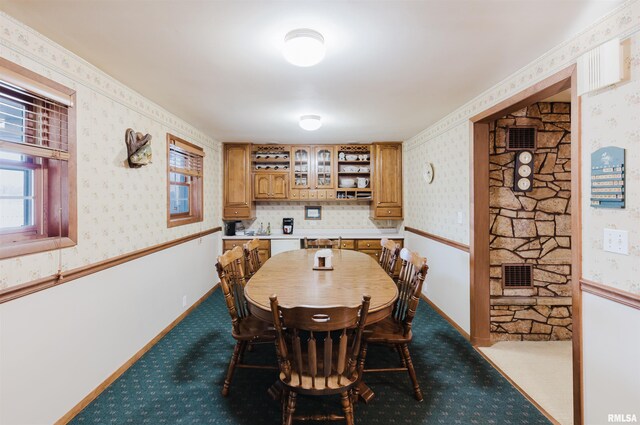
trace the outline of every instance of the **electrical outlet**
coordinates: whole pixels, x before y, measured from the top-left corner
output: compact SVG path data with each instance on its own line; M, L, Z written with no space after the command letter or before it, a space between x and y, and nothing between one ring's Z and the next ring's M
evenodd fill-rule
M185 295L183 295L182 304L183 307L186 307L187 305L187 296Z
M603 250L610 252L627 255L629 254L628 249L628 231L624 230L608 229L604 229L603 244Z

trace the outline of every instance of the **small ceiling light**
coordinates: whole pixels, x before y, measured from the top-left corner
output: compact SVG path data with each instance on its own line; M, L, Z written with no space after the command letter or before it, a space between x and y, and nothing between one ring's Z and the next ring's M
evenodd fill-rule
M309 131L314 131L320 128L322 124L321 121L321 117L317 115L304 115L300 117L299 124L302 129Z
M310 29L296 29L289 32L285 37L285 42L283 52L285 59L294 65L302 67L307 67L312 66L320 62L325 57L325 52L324 37L317 31Z

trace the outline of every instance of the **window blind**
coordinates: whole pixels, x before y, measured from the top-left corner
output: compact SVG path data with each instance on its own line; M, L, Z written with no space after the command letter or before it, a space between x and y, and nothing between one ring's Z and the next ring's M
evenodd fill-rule
M49 158L64 160L69 160L68 133L68 107L60 103L37 94L31 92L0 79L0 149L4 148L13 152Z
M196 177L201 177L203 172L203 163L204 151L200 148L176 139L170 139L170 143L169 147L170 151L169 160L169 165L170 171Z

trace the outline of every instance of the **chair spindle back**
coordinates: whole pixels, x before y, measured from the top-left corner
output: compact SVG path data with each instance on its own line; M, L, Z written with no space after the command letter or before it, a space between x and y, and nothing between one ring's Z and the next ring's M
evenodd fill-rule
M400 257L402 261L402 266L397 283L399 294L394 309L392 317L396 320L403 323L404 331L405 335L408 335L411 329L411 324L416 312L424 280L428 270L427 259L405 248L400 251Z
M243 245L246 262L247 272L247 278L251 277L258 271L262 264L260 259L259 252L260 241L256 238Z
M353 384L357 370L357 360L360 354L362 334L369 310L370 296L364 295L361 307L341 307L321 308L305 307L285 308L278 305L277 295L272 295L270 299L276 334L276 346L281 372L284 376L284 381L287 385L313 390L334 389ZM350 328L355 328L349 345Z
M310 240L305 237L304 242L304 249L313 248L333 248L340 249L342 245L341 241L341 237L334 240L326 238L319 238L314 240Z
M400 250L400 245L389 240L384 237L381 241L382 251L380 256L379 263L385 271L391 277L393 277L395 271L395 267Z
M248 305L244 295L244 289L246 282L244 268L244 253L241 247L237 246L218 257L216 267L228 310L232 320L232 325L237 332L238 328L240 319L241 320L249 315Z

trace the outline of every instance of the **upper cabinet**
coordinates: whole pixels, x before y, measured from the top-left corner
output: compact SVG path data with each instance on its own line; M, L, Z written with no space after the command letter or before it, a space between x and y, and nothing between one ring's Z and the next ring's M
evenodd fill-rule
M372 200L371 165L371 145L340 145L336 147L337 151L338 186L336 198L340 200Z
M289 175L291 168L291 150L289 146L285 145L254 145L252 149L252 171L254 175L253 199L258 200L286 200L289 196Z
M309 189L310 187L312 174L311 169L311 147L307 146L293 146L291 149L291 173L292 177L291 186L294 189Z
M288 199L289 187L289 178L288 174L280 173L256 173L254 177L254 200L266 200L270 199L277 200L284 200Z
M313 185L314 189L331 189L335 188L335 165L334 150L333 146L315 146L313 150L314 154Z
M255 217L254 203L252 199L251 176L251 144L224 144L224 151L223 200L223 219L228 220L239 219L250 219Z
M335 150L333 145L321 145L319 146L292 146L292 153L291 190L288 197L289 200L335 200L335 182L336 178L335 159Z
M402 144L398 142L382 142L371 144L315 145L277 145L224 144L224 220L254 218L254 200L259 202L284 200L293 201L371 201L371 217L375 219L402 219Z
M397 142L381 142L373 144L373 161L374 165L373 174L374 183L373 190L373 202L371 206L371 216L375 219L402 219L403 215L402 206L402 144Z

